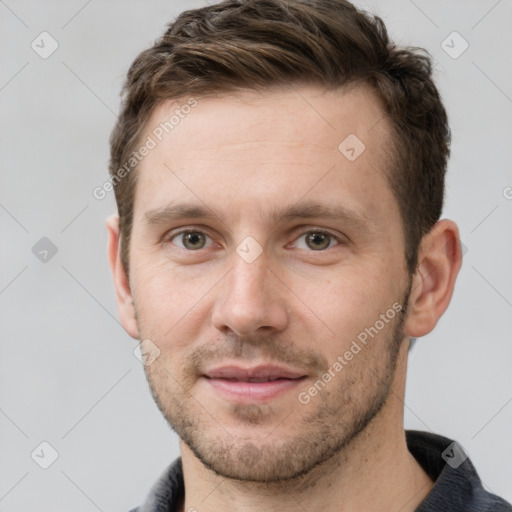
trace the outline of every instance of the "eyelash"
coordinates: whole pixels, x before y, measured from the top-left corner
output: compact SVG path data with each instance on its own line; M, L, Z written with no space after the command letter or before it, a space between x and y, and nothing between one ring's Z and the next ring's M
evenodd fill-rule
M333 239L337 242L334 246L327 247L327 248L316 251L310 249L309 253L310 252L324 252L338 245L341 245L345 242L332 233L326 230L318 228L319 229L309 229L303 232L297 237L294 239L296 240L310 233L320 234L327 235ZM169 233L164 236L162 240L162 244L172 243L172 240L180 235L187 233L198 233L203 234L211 239L211 237L205 232L200 229L188 228L174 233ZM204 249L206 249L209 247L200 248L202 249L192 250L182 247L177 246L178 248L192 253L195 252L199 252Z

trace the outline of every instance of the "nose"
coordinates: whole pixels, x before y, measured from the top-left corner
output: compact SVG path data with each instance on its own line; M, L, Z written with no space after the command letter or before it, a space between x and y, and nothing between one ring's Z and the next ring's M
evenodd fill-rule
M288 324L288 314L289 310L286 306L284 291L286 287L268 266L268 261L263 252L255 261L249 263L234 252L232 269L219 284L218 291L212 314L212 324L225 335L232 331L239 336L247 336L284 330Z

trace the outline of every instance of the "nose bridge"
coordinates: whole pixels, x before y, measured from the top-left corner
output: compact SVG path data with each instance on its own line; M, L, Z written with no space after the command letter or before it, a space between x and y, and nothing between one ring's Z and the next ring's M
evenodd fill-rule
M249 242L249 250L245 252L240 249L247 249L243 242L234 252L231 261L231 270L222 284L220 291L217 297L213 315L213 323L219 330L228 328L240 335L249 334L262 327L281 330L287 325L287 315L283 297L279 293L279 284L269 269L270 261L262 251L256 256Z
M240 305L251 306L255 309L263 307L264 303L271 299L270 287L273 285L269 282L268 259L265 254L261 254L253 260L240 256L238 249L232 260L232 270L229 277L226 293L232 301Z
M268 285L268 260L264 254L259 256L253 261L246 260L238 254L233 259L233 266L232 279L234 280L237 287L241 287L242 290L247 287L248 291L259 292L264 292Z

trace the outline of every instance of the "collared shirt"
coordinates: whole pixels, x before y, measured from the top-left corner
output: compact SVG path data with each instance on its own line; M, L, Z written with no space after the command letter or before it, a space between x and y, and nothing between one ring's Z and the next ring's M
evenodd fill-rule
M421 431L406 430L406 440L409 451L434 482L433 488L417 508L415 512L512 512L512 505L495 495L485 490L473 465L459 444L445 437ZM176 512L176 506L184 494L184 484L181 457L178 457L163 473L151 489L143 505L129 512Z

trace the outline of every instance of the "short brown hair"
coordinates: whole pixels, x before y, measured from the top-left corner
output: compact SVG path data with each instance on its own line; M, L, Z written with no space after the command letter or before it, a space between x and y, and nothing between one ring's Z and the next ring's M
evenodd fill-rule
M409 272L413 273L417 265L418 249L422 238L439 219L443 207L445 174L450 144L450 132L445 111L438 91L432 79L432 64L428 52L416 47L399 48L389 39L383 20L356 8L346 0L228 0L203 8L183 12L152 47L142 52L131 65L122 92L121 113L110 138L111 154L109 170L112 179L117 178L114 188L120 221L122 263L128 273L128 256L137 168L120 178L116 175L132 154L152 112L163 101L189 97L202 98L244 89L257 91L274 86L289 86L293 84L312 84L334 89L350 84L364 83L370 85L380 99L393 131L393 161L386 175L398 203L403 222L406 261Z

